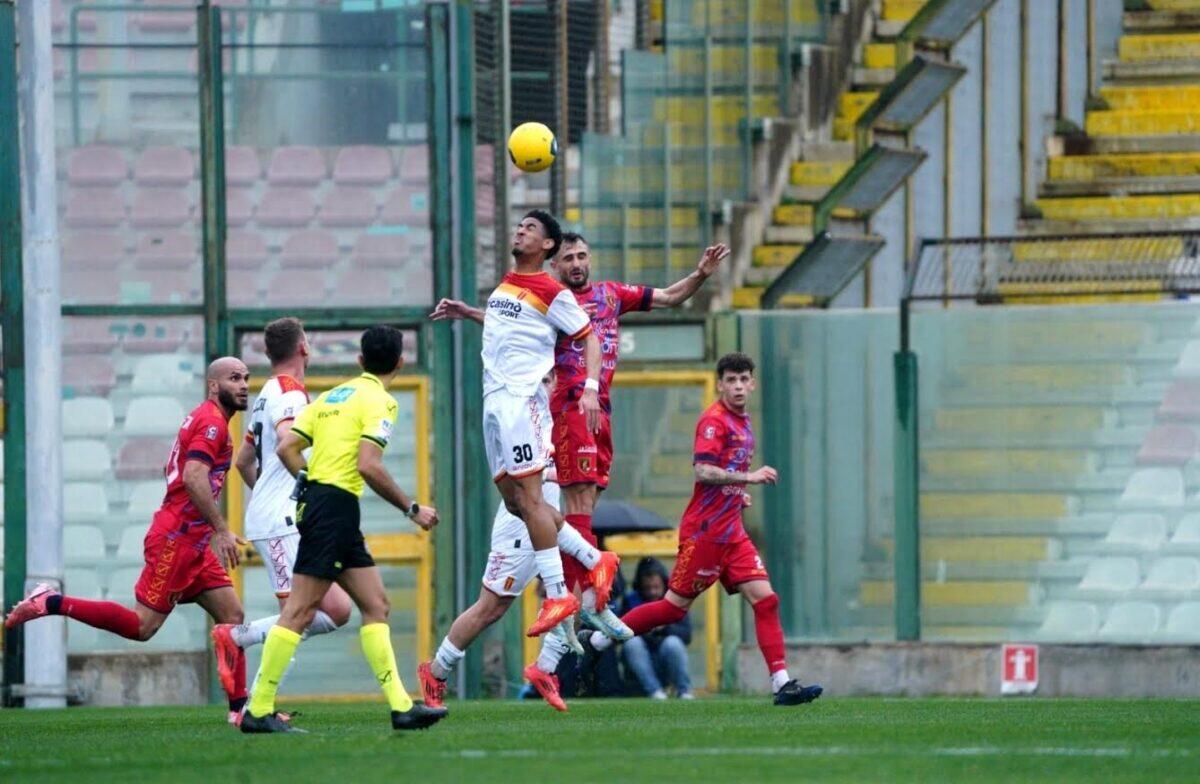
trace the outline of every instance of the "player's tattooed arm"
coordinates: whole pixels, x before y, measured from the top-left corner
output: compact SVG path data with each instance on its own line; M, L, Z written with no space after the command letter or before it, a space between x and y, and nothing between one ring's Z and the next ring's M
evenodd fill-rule
M437 303L435 308L430 314L429 318L434 321L467 319L482 325L484 321L484 311L479 308L473 307L462 301L444 298Z
M700 462L694 464L694 472L696 480L703 484L719 485L738 484L775 484L778 478L776 470L769 466L764 466L754 471L748 472L728 471L714 464Z
M722 243L705 249L696 268L692 273L664 289L654 289L651 300L651 309L675 307L690 299L716 270L719 265L730 253L729 248Z

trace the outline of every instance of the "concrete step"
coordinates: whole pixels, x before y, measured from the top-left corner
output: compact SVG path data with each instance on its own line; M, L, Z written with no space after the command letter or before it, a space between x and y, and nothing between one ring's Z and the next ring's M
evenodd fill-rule
M801 160L793 163L790 168L790 184L794 186L809 186L827 189L834 184L853 166L853 160L825 160L821 161Z
M1107 86L1100 88L1100 96L1112 111L1185 111L1193 109L1200 100L1200 86L1192 84L1183 85Z
M731 303L732 307L739 309L757 309L760 305L761 296L765 288L762 286L741 286L733 290Z
M766 243L775 244L805 244L812 241L813 237L812 227L808 225L787 226L779 225L773 225L767 227L764 233L764 239Z
M801 143L799 157L802 161L835 161L852 162L855 157L855 149L853 143L834 141L815 141Z
M1123 34L1118 42L1118 58L1125 63L1200 59L1200 33L1180 32L1170 33L1136 34Z
M922 449L1077 449L1098 450L1109 449L1136 450L1143 443L1148 427L1114 427L1101 430L1089 430L1073 432L983 432L934 430L923 436Z
M1036 433L1077 432L1115 426L1115 415L1104 406L970 406L972 407L940 408L935 411L930 425L939 432L956 431L962 433Z
M779 266L765 267L752 267L747 270L743 283L744 285L764 289L772 283L782 271L783 267Z
M1093 474L1054 477L1040 475L1022 474L999 475L988 477L950 478L922 477L921 487L923 491L933 493L970 493L989 492L1002 494L1011 493L1062 493L1074 496L1099 496L1102 501L1110 503L1116 500L1128 483L1132 467Z
M896 44L888 42L874 42L863 45L861 65L865 68L872 69L895 69L897 62Z
M1040 196L1051 198L1093 196L1163 195L1187 193L1200 193L1200 175L1179 177L1127 177L1097 178L1089 180L1050 180L1043 183L1039 191Z
M1071 222L1106 221L1165 221L1200 218L1200 194L1173 194L1168 195L1112 196L1048 198L1039 198L1034 202L1045 220Z
M759 267L784 267L791 263L803 250L805 246L798 244L788 244L786 245L760 245L754 248L752 259L752 265Z
M1048 236L1070 234L1084 234L1100 230L1109 231L1131 232L1154 231L1159 232L1200 230L1200 218L1194 216L1170 218L1124 218L1115 216L1108 218L1083 218L1069 219L1061 218L1025 219L1018 222L1018 229L1023 234ZM1101 219L1106 223L1100 224Z
M926 449L920 454L923 473L935 477L945 478L956 477L982 477L1017 474L1039 474L1051 477L1074 477L1095 469L1097 461L1093 453L1087 450L1049 449L1040 450Z
M1042 560L986 561L978 562L931 558L922 553L922 573L925 579L943 581L976 580L998 580L1007 579L1075 584L1085 575L1088 561L1083 559L1065 560ZM885 562L864 564L864 577L875 580L891 580L894 572L893 564ZM1027 538L1016 538L1017 541L1045 541L1061 549L1061 545L1056 539ZM1008 537L978 537L983 541L1007 541ZM890 541L882 545L889 549Z
M1184 110L1163 110L1159 111L1137 110L1093 111L1088 113L1085 120L1085 130L1089 136L1161 136L1179 134L1194 134L1200 132L1200 107Z
M881 20L908 23L929 0L881 0L879 16Z
M1104 80L1112 84L1124 85L1129 84L1181 84L1194 83L1200 75L1200 60L1162 60L1129 62L1118 60L1104 62L1102 70Z
M958 381L959 387L969 391L987 391L999 388L1010 394L1015 391L1050 391L1057 392L1097 388L1107 390L1113 387L1129 385L1134 379L1132 369L1125 365L1113 363L1084 363L1069 365L1042 363L1017 363L983 364L968 363L955 365L954 376Z
M1064 517L1030 518L1000 517L989 519L950 517L920 521L922 536L1041 536L1061 538L1070 537L1100 537L1107 533L1113 521L1113 516L1104 512Z
M1192 30L1200 32L1200 8L1188 10L1155 10L1131 12L1126 12L1123 16L1122 28L1127 33L1179 32Z
M811 226L813 215L812 206L807 204L782 204L775 207L772 214L774 225L787 226Z
M868 91L881 89L893 81L896 73L894 68L868 68L861 66L855 66L852 71L851 82L855 91Z
M1018 607L1036 604L1040 598L1040 590L1035 582L1013 580L973 581L964 580L949 582L924 581L921 588L922 607L980 607L985 606ZM892 581L873 581L867 580L860 583L859 600L865 606L892 606L894 602L894 585Z
M1067 517L1078 513L1080 505L1077 497L1066 493L972 492L921 492L920 513L922 521L948 518L959 519L1039 519Z
M1048 142L1052 157L1062 156L1148 154L1177 153L1196 152L1200 151L1200 134L1180 134L1169 136L1148 136L1051 137Z
M1101 261L1116 259L1129 259L1162 261L1176 258L1186 251L1184 241L1177 237L1165 237L1152 240L1108 238L1099 235L1091 238L1059 241L1017 242L1013 247L1014 260L1020 262Z
M956 563L993 564L1000 562L1015 562L1044 561L1058 559L1062 552L1061 543L1054 539L1043 537L922 537L920 547L922 561L944 561ZM894 551L894 540L886 539L879 542L890 560Z

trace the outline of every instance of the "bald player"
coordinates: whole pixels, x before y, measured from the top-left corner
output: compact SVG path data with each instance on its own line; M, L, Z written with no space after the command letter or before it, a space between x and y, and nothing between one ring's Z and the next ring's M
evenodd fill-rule
M131 609L112 601L93 601L65 595L47 583L40 583L8 615L4 623L8 629L47 615L62 615L132 640L145 641L152 638L178 603L196 602L219 624L242 624L243 610L228 573L239 564L241 539L232 533L217 503L232 460L232 443L227 424L235 412L247 409L250 373L244 363L235 357L222 357L209 364L206 376L207 398L183 420L164 468L166 493L144 540L145 565L134 590L135 603ZM223 684L229 699L230 722L235 723L246 700L244 653L230 684Z

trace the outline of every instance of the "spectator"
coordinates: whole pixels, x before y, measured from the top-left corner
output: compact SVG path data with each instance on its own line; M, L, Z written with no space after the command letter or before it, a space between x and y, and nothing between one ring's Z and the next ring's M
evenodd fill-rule
M654 699L666 699L667 695L664 687L674 687L677 697L684 699L693 699L688 668L687 645L691 642L692 630L689 618L685 616L681 621L654 630L625 642L621 648L626 666L635 676L644 694ZM647 557L638 562L632 587L625 595L623 614L638 605L660 599L665 595L668 577L666 567L657 558Z

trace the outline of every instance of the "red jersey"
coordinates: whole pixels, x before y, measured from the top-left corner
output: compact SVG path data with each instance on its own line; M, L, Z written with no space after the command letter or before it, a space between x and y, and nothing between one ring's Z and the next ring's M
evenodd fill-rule
M167 488L160 511L169 514L180 522L192 523L201 522L202 518L188 496L182 477L183 465L190 460L197 460L205 463L210 467L209 480L214 499L218 500L232 460L232 442L223 412L215 402L207 400L194 409L183 421L164 470Z
M630 285L609 281L599 281L573 293L579 305L590 314L592 328L601 344L602 362L598 396L602 411L611 411L609 392L619 355L619 318L623 313L651 310L652 287ZM560 335L556 347L556 363L557 382L551 399L551 413L557 413L574 406L582 395L587 377L584 347L585 340L573 340L565 335Z
M703 412L697 424L694 446L693 464L703 463L715 465L727 471L749 472L755 449L755 440L749 416L733 412L718 399ZM742 522L745 484L712 485L696 482L692 497L680 523L680 541L695 539L725 543L737 542L747 537Z

